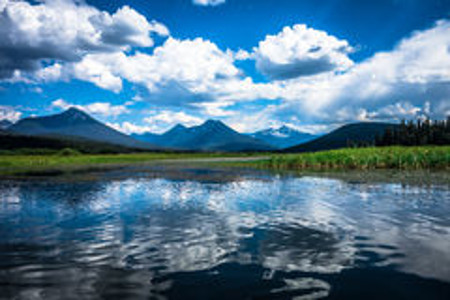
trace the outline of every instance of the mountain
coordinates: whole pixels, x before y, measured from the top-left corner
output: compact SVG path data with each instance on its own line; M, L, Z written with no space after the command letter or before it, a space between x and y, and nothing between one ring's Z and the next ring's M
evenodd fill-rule
M149 132L142 134L133 134L130 136L138 140L156 145L159 145L165 147L174 147L178 144L180 144L183 139L189 136L188 130L185 126L178 124L164 134L156 134Z
M252 137L263 141L267 143L276 148L281 149L289 147L312 140L317 137L317 136L302 132L287 126L282 126L278 128L271 128L253 133L249 134Z
M5 130L6 129L12 125L14 124L10 121L5 119L2 120L0 120L0 128L1 130Z
M394 130L399 126L395 124L385 123L363 122L365 123L356 123L345 125L325 135L311 141L288 148L283 150L283 152L310 152L335 149L348 147L350 143L374 143L375 139L377 135L381 136L386 129L390 128Z
M162 135L149 134L137 135L132 136L142 141L151 142L159 146L183 150L214 151L228 151L232 152L243 151L267 151L275 149L271 145L247 135L241 134L235 131L220 121L209 120L201 125L187 128L181 125L177 125Z
M62 113L54 115L42 117L27 118L20 120L16 123L8 128L8 131L13 133L30 136L63 137L75 137L100 142L113 144L127 147L147 149L155 149L159 148L150 144L135 140L129 136L119 132L94 119L86 113L75 108L71 108Z

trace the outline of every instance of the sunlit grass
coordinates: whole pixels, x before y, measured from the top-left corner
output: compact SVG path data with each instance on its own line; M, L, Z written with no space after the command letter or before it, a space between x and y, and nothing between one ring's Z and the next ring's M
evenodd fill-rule
M56 153L52 154L30 155L0 155L0 174L11 174L31 171L35 171L53 169L61 169L61 170L79 167L104 166L112 165L135 164L140 164L160 160L175 160L186 159L191 160L203 158L230 157L237 157L248 156L252 154L239 154L235 153L231 154L215 153L144 153L122 154L88 154L66 153Z
M450 169L450 146L399 147L395 146L391 147L352 148L311 153L273 155L270 159L263 161L248 163L261 167L275 169L288 169L292 170L313 169L379 169Z
M228 162L224 160L223 164L232 166L241 166L285 170L309 170L356 169L361 170L384 169L393 169L416 170L423 169L450 170L450 146L402 147L393 147L361 148L352 148L311 153L291 154L264 154L232 153L228 154L218 153L146 153L124 154L81 154L69 151L63 151L51 154L25 155L0 155L0 174L10 174L23 173L44 170L65 170L73 168L86 168L119 165L136 165L159 160L183 160L193 162L197 159L205 158L248 157L254 156L258 157L265 156L265 159L243 162ZM210 164L222 164L216 160Z

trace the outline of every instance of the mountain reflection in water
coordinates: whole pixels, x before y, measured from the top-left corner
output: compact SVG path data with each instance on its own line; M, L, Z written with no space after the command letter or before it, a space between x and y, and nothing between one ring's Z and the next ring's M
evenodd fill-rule
M240 299L257 298L296 299L341 298L450 299L450 190L448 185L426 186L376 182L358 182L311 176L300 177L250 173L228 177L206 170L189 170L199 176L172 176L161 171L158 176L76 181L62 181L47 179L39 181L0 181L0 299L95 299L99 298L134 299Z

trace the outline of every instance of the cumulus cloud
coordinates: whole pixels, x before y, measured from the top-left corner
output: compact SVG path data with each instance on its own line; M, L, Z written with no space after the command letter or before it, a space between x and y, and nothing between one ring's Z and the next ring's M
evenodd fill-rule
M43 1L37 4L32 4L25 1L2 0L0 7L0 79L10 78L19 72L26 72L35 71L41 68L43 64L49 65L55 62L73 62L81 60L87 53L104 53L129 50L132 46L149 47L153 46L152 34L168 35L168 29L162 24L154 21L150 22L143 16L128 6L121 7L113 15L86 4L68 0Z
M430 113L430 102L426 101L423 106L415 106L408 102L399 102L382 107L376 110L370 112L365 109L361 108L358 115L357 114L357 119L361 121L365 121L373 119L385 120L389 120L396 119L394 120L405 119L426 119Z
M170 128L178 124L184 125L188 127L198 125L202 123L203 119L199 117L183 112L178 112L167 110L163 110L159 111L150 111L149 116L144 119L145 123L152 128L154 128L153 131L160 132L161 130L165 130Z
M330 130L341 124L360 121L390 121L428 117L438 119L446 118L450 113L450 21L442 20L429 29L415 32L398 43L391 51L381 52L341 72L325 72L310 76L279 80L264 85L272 91L271 99L280 98L279 104L269 106L256 112L244 108L244 113L238 112L236 116L227 118L233 126L244 131L250 131L266 127L270 124L286 123L315 133Z
M212 117L222 117L235 115L235 112L232 110L228 110L224 108L231 106L233 102L222 101L220 102L210 102L200 103L193 106L195 106L201 109L202 112L206 115Z
M434 118L443 118L450 113L450 50L450 21L439 21L432 28L414 33L400 42L392 51L377 54L342 74L327 74L304 80L299 79L282 83L282 98L286 100L280 107L278 113L282 115L299 115L304 119L322 120L323 122L338 121L343 122L360 120L362 115L369 119L380 119L391 120L406 117L420 116L425 113Z
M323 72L334 71L341 71L346 70L353 65L353 61L347 55L353 51L353 49L346 40L341 40L323 31L308 28L306 25L300 24L292 27L285 27L281 32L276 35L268 35L254 50L253 56L256 60L256 67L263 73L273 79L287 79L318 74ZM239 56L246 58L245 52L238 52Z
M130 112L128 108L124 105L113 105L107 102L97 102L84 105L76 105L69 103L63 99L58 99L52 102L52 107L63 109L65 110L69 108L74 107L86 112L90 114L99 115L105 117L116 117L120 115L125 114Z
M212 42L198 38L191 40L178 40L170 37L162 46L155 49L153 55L138 54L134 56L128 57L128 62L123 62L132 68L132 71L120 70L127 79L134 82L141 80L150 91L154 91L163 86L171 82L176 82L194 93L203 93L208 92L213 84L218 81L223 81L238 76L240 71L234 66L232 57L223 52ZM148 75L144 78L139 78L143 75L142 68L146 68Z
M150 129L161 130L180 122L189 125L196 125L206 118L219 117L241 130L250 131L284 123L314 131L350 121L391 120L428 116L441 119L450 113L450 20L438 21L432 28L416 32L399 42L391 51L381 52L359 63L353 62L349 56L353 50L349 43L328 33L301 25L286 27L277 34L268 36L249 52L241 49L235 51L219 48L214 42L200 38L182 40L170 36L150 53L131 48L153 46L152 34L167 36L169 32L164 25L146 19L136 11L126 6L111 14L88 5L70 1L47 1L33 4L23 1L0 0L0 78L20 78L20 72L33 71L29 78L38 82L81 80L92 83L101 88L117 93L121 92L125 81L139 87L140 105L146 100L160 109L151 112L144 125L129 123L116 124L127 132ZM127 111L127 105L113 105L100 102L82 106L86 111L106 116L117 116ZM241 60L254 60L258 70L272 80L257 83L235 64ZM261 100L266 101L263 108L252 110L252 104ZM59 101L53 106L66 107L71 103Z
M7 120L13 122L15 122L19 120L22 114L21 112L17 111L14 107L8 106L0 105L0 120Z
M331 40L328 47L321 45L321 49L335 64L334 70L341 72L327 72L264 83L256 83L235 66L237 58L248 59L249 55L258 61L263 53L268 53L264 42L251 54L220 50L213 42L199 38L192 40L179 40L171 37L162 45L156 48L153 54L137 53L130 55L122 52L85 55L83 60L73 65L70 70L75 78L92 82L103 88L120 91L123 79L146 87L150 95L147 100L162 106L197 108L206 117L222 117L230 120L234 127L245 130L256 129L255 125L286 123L309 128L315 124L318 129L327 124L330 128L339 123L356 121L387 120L421 117L428 111L429 116L439 118L449 114L450 74L450 26L448 21L440 21L433 28L415 33L402 41L391 51L376 54L365 61L355 64L347 58L348 44L321 32L315 40ZM254 113L246 107L246 103L259 99L280 100L278 105L258 111L258 118L254 120L247 115ZM293 51L271 56L272 61L282 64L295 61ZM273 37L284 41L287 36L299 31L310 31L305 27L293 27ZM238 111L230 109L236 102L241 102ZM295 33L291 44L296 45ZM233 113L241 117L233 120ZM309 47L321 43L308 43ZM265 41L273 40L267 37Z
M114 59L121 59L127 56L121 52L119 53L97 54L89 54L84 57L81 62L71 65L66 65L63 75L63 78L73 77L82 80L90 82L103 89L111 90L116 93L121 92L123 84L120 75L114 74L111 68L111 63L116 63Z
M249 100L259 97L273 97L273 87L263 84L255 84L251 78L244 76L242 71L235 66L233 54L229 51L223 51L215 44L210 41L199 38L191 40L180 40L173 38L168 38L162 45L154 49L153 55L139 52L129 55L123 52L88 54L78 63L67 65L61 70L43 69L39 75L50 79L56 78L59 73L60 78L75 78L93 83L102 88L117 92L122 89L123 80L146 87L149 93L148 99L167 106L216 101Z
M141 134L149 132L152 132L155 128L151 126L145 126L139 125L126 121L121 123L113 122L107 122L107 125L117 130L126 134L131 134L135 133L137 134Z
M193 4L203 6L216 6L218 5L223 4L227 1L225 0L192 0Z
M166 131L176 125L181 124L188 127L198 125L202 123L203 119L199 117L189 114L185 112L179 112L168 110L151 110L146 112L147 117L143 118L143 124L139 124L133 123L127 121L120 123L115 122L107 123L109 126L124 133L129 134L135 133L140 134L149 132L154 133L162 133Z
M232 56L233 55L235 60L248 60L252 58L254 56L251 53L245 50L241 49L240 49L236 52L232 52Z

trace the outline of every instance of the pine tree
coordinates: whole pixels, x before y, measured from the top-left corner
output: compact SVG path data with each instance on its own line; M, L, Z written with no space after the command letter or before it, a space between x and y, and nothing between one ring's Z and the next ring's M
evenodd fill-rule
M377 136L375 143L378 146L399 145L408 146L431 145L446 145L450 144L450 115L446 120L440 121L436 120L432 121L428 119L423 121L418 119L415 123L413 120L408 121L402 120L398 128L394 130L390 128L386 129L384 133L380 136Z

